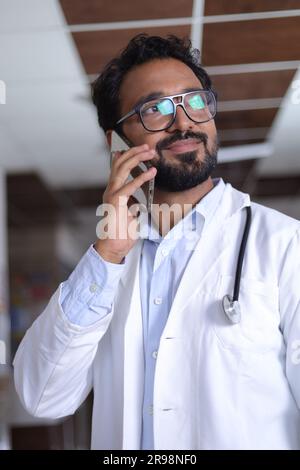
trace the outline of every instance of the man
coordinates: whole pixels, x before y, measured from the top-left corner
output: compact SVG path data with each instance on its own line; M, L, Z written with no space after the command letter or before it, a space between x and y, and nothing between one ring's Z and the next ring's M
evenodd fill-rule
M213 118L216 110L210 79L199 63L198 55L188 42L172 36L166 39L140 35L131 41L121 55L109 64L93 86L93 98L98 110L99 121L110 143L113 128L131 144L133 148L114 156L109 180L103 200L114 208L118 217L109 221L116 228L126 229L127 237L100 237L84 256L68 280L60 285L47 307L25 335L14 360L16 388L25 407L35 416L57 418L74 413L93 387L94 395L92 449L300 449L300 353L300 291L298 277L300 270L300 222L250 201L249 195L239 192L221 179L212 179L211 174L217 159L217 134ZM124 206L137 189L155 176L155 204L182 207L182 218L175 216L170 220L170 230L164 230L162 217L157 218L145 240L128 234L130 222L138 231L137 214ZM250 222L248 206L252 207L252 221L245 250L240 281L239 306L231 303L235 282L237 261L246 223ZM154 167L131 181L127 181L130 171L142 161Z

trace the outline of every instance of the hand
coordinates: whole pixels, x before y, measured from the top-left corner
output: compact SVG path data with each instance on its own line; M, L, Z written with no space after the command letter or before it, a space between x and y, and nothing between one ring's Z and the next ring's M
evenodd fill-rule
M105 218L105 230L116 236L110 236L103 231L97 234L99 238L94 247L105 260L115 263L120 263L137 241L138 220L136 214L128 206L128 199L132 199L134 192L147 181L153 178L157 172L156 168L152 167L129 182L125 183L132 169L136 167L141 161L151 160L155 154L155 150L150 150L148 144L134 147L123 153L116 152L112 160L111 172L108 183L103 195L103 203L108 204L112 209Z

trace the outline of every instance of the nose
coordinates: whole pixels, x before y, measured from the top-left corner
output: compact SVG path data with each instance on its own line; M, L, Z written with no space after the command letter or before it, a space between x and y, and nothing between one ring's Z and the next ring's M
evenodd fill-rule
M172 125L168 130L169 132L173 132L175 130L185 131L194 127L194 122L189 118L185 112L185 111L181 105L180 104L176 106L176 114L175 119Z

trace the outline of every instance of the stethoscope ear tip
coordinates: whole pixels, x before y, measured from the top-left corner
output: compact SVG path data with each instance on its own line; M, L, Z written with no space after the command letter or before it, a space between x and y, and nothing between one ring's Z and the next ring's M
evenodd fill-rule
M241 320L241 313L240 306L238 301L233 301L228 294L223 297L223 309L227 317L230 321L231 323L236 324L240 322Z

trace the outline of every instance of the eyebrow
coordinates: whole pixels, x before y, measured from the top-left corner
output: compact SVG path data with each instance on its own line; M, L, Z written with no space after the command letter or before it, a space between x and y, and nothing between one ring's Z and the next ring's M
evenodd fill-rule
M153 92L143 96L137 101L134 107L134 109L135 109L141 105L151 100L158 99L156 98L161 98L167 96L175 96L190 92L195 91L201 90L201 88L189 87L190 88L186 88L176 94L172 95L166 95L161 91Z

